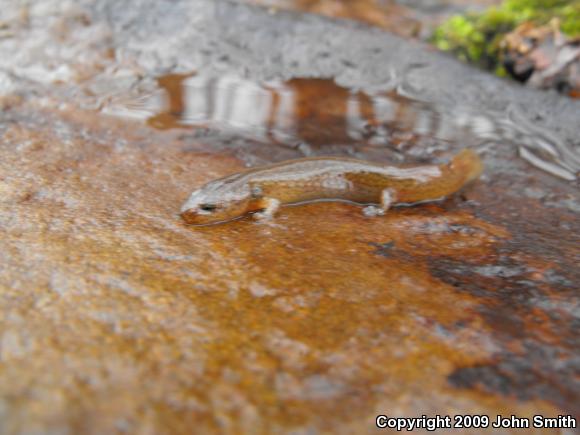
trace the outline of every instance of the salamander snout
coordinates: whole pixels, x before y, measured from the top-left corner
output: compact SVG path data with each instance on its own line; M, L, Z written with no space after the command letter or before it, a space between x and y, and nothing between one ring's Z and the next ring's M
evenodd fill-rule
M187 202L181 209L181 215L184 220L189 223L196 224L200 224L207 223L212 221L212 216L217 209L217 205L213 204L208 204L190 205L189 206Z
M181 208L181 217L188 223L198 225L204 225L222 222L234 219L245 214L248 210L249 200L249 195L238 192L232 191L221 185L214 182L207 185L198 190L193 192L189 198Z

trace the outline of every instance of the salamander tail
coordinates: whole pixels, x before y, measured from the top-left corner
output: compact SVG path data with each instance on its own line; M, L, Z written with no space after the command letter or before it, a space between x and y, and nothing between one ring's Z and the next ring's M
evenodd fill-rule
M476 152L470 149L464 149L454 157L450 163L450 167L452 171L458 174L463 174L466 183L470 182L478 178L482 174L484 167L481 159Z

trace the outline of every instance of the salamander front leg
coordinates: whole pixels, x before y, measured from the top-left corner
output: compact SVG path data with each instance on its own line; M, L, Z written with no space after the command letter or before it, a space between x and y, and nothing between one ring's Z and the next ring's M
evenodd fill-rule
M381 202L380 206L368 206L363 209L363 214L366 216L380 216L384 215L389 208L393 205L396 200L396 193L393 189L387 188L382 191L381 196Z
M263 208L262 211L254 213L253 218L260 220L264 220L271 219L279 209L281 202L274 198L264 198L260 201Z

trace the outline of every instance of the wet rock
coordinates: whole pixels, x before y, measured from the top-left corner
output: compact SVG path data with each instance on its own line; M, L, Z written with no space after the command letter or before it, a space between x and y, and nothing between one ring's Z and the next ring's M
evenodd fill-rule
M501 0L481 0L466 2L459 0L436 0L432 1L402 0L360 0L354 1L344 0L247 0L247 3L254 3L269 7L271 12L275 13L278 9L287 9L319 14L335 18L345 18L362 22L375 26L404 37L419 37L426 39L430 37L435 27L445 19L454 14L477 11L489 6L498 4Z
M30 2L24 22L13 21L13 36L0 40L1 68L9 79L0 122L0 432L108 433L112 431L186 433L194 430L211 433L373 432L375 415L472 414L556 415L577 413L579 388L572 378L578 367L577 250L580 227L576 209L567 205L577 197L577 185L530 165L518 155L517 144L548 153L539 157L574 175L578 106L569 100L512 86L381 32L318 17L278 13L227 2L139 2L132 9L115 1L62 3ZM285 208L274 222L256 222L245 218L222 226L191 228L179 220L179 207L194 187L252 164L312 154L354 155L379 161L395 158L403 162L443 161L466 144L480 148L487 168L484 178L459 195L439 203L394 209L384 217L366 218L356 206L332 202ZM111 113L108 109L170 94L158 78L196 73L219 78L226 72L261 87L270 80L325 78L320 87L337 93L325 105L307 104L318 97L311 83L289 86L310 111L291 113L302 144L243 135L236 127L204 120L184 123L183 117L199 93L176 104L168 99L156 113L130 117ZM345 101L363 102L355 139L349 136ZM513 112L518 112L494 137L485 127ZM317 144L314 125L302 119L313 116L329 134ZM162 129L146 120L162 112L174 123ZM19 7L9 4L0 12L9 18L19 16ZM390 107L402 113L386 120L375 116ZM258 111L253 95L243 94L252 103L246 111Z

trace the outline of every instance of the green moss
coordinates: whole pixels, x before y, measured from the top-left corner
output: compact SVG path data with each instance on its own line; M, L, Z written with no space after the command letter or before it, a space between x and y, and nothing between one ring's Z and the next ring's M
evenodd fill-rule
M508 33L524 22L530 21L538 25L547 24L553 17L559 17L561 24L561 31L571 37L580 36L580 0L506 0L498 7L493 7L480 14L455 15L438 27L432 40L439 49L453 52L463 60L474 63L491 70L497 70L499 65L499 44L504 35Z

